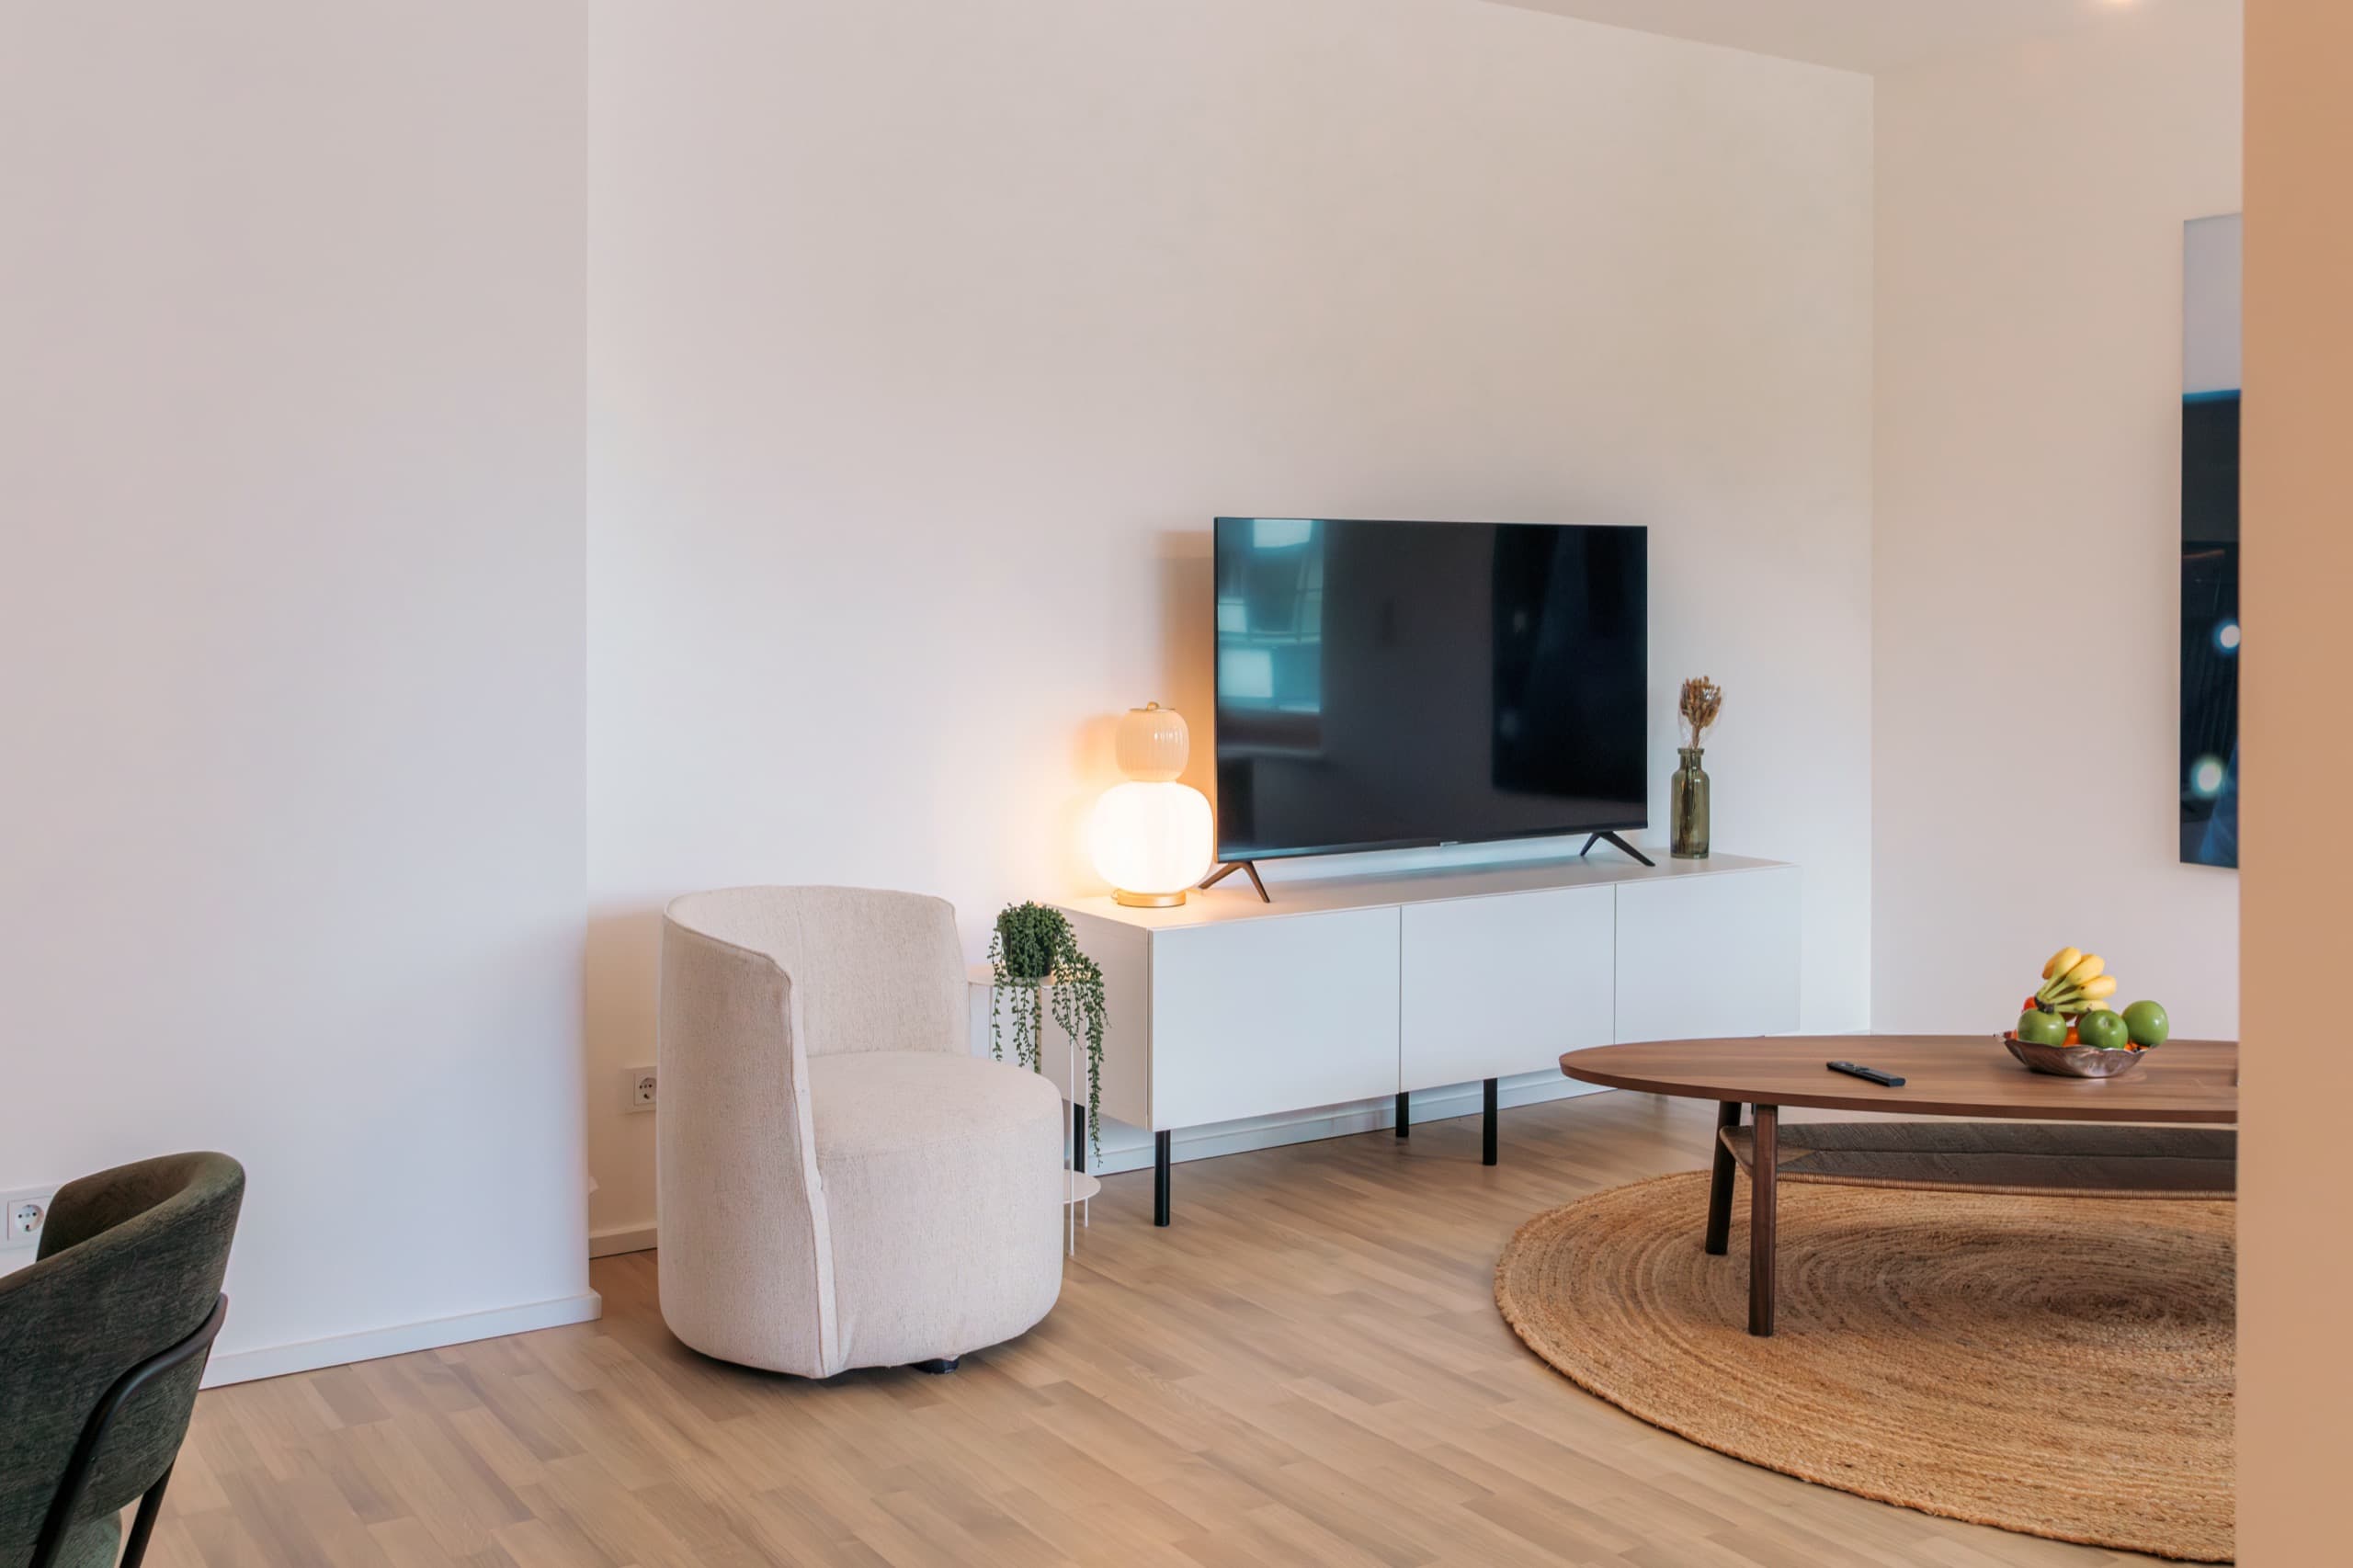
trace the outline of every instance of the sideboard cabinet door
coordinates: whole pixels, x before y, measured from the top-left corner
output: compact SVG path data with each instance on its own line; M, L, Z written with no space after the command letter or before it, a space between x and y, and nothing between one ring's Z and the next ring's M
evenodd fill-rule
M1553 1068L1565 1051L1612 1041L1615 889L1602 885L1404 905L1403 994L1398 1089L1409 1091Z
M1397 1081L1400 910L1389 907L1160 930L1152 938L1152 1122L1156 1129L1181 1128L1379 1096L1394 1092Z
M1616 1039L1620 1042L1790 1033L1799 1028L1800 890L1797 868L1777 867L1727 874L1675 876L1621 883L1617 887Z

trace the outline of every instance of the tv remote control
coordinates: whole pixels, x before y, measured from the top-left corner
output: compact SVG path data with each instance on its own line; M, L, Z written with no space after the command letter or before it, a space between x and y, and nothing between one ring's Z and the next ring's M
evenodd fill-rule
M1830 1070L1859 1077L1887 1086L1904 1086L1905 1078L1886 1074L1872 1068L1847 1062L1831 1062L1825 1064Z

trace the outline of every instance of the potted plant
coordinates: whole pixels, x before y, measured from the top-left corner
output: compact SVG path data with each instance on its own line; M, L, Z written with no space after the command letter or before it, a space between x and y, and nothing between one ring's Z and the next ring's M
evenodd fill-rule
M1090 1145L1099 1164L1099 1091L1106 1008L1102 977L1098 966L1080 949L1065 915L1031 901L1007 906L996 918L987 956L992 969L991 1040L993 1056L1004 1060L1005 1000L1009 993L1016 1062L1035 1071L1040 1069L1040 1039L1049 994L1055 1023L1072 1039L1085 1040L1088 1065L1086 1093Z

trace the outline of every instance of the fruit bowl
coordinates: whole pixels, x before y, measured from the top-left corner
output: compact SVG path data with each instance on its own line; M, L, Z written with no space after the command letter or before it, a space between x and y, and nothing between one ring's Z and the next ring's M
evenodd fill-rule
M2115 1049L2108 1050L2089 1046L2043 1045L2022 1041L2012 1032L1998 1037L2017 1061L2034 1072L2082 1078L2109 1078L2138 1067L2148 1052L2143 1050Z

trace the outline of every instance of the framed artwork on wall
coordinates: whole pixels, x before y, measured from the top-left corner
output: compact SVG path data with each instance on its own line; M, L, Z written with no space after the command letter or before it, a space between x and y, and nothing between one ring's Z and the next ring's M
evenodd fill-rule
M2241 217L2234 214L2190 221L2184 228L2184 390L2182 418L2179 742L2180 858L2184 862L2234 868L2238 863L2238 705L2240 540Z

